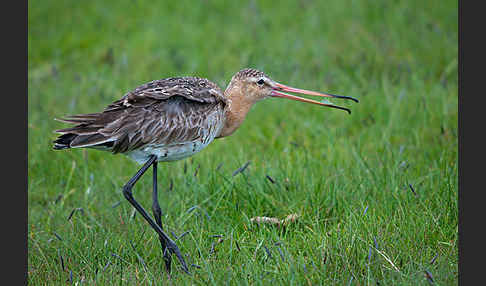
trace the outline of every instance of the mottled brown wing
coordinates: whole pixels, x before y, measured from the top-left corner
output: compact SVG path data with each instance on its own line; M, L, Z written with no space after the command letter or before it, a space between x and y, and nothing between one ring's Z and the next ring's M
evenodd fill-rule
M178 144L198 140L204 140L208 132L212 131L217 124L223 120L223 112L226 102L219 88L213 83L203 78L171 78L150 82L128 93L122 98L106 107L103 112L70 116L59 121L78 124L71 128L62 129L55 131L63 134L54 141L54 149L60 149L82 147L104 148L116 153L126 152L148 144Z
M134 104L143 105L145 100L155 99L156 100L165 100L173 96L180 96L192 101L203 103L213 103L221 101L226 103L226 100L220 88L214 83L206 79L193 77L179 77L175 78L170 78L152 81L143 85L128 93L122 98L106 107L104 111L108 111L122 108Z
M117 139L114 143L112 151L116 153L130 151L149 144L158 145L175 145L199 140L204 141L210 133L223 119L223 112L224 106L221 102L209 103L202 103L191 101L182 97L171 97L170 99L154 104L150 107L130 109L126 116L121 120L115 121L99 131L103 135Z

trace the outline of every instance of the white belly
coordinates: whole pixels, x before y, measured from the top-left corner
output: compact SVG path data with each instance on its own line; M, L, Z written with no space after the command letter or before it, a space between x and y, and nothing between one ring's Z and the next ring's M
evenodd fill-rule
M151 155L157 155L157 161L174 161L183 159L191 156L199 152L212 142L214 138L210 138L212 139L205 142L197 141L177 144L175 145L165 145L161 146L153 145L148 145L137 150L134 150L126 153L126 155L135 161L140 164L144 164L148 160Z

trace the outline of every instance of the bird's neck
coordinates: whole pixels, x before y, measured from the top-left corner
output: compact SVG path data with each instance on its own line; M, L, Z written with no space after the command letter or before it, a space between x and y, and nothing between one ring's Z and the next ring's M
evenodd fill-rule
M217 137L223 137L228 136L235 132L238 128L243 122L247 114L255 102L253 99L245 95L245 91L237 86L229 85L224 94L228 101L227 107L225 109L225 124L219 136Z

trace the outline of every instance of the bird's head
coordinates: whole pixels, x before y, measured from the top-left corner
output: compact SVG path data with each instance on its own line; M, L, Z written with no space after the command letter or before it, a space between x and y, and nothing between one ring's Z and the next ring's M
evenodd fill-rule
M336 98L349 99L359 103L357 99L351 97L335 95L300 89L284 85L273 80L261 71L251 68L247 68L240 71L233 76L227 90L231 91L229 97L232 93L236 96L244 96L253 103L260 100L271 97L285 98L330 107L344 110L350 113L350 109L335 105L328 102L322 102L301 97L289 94L287 92L332 98Z

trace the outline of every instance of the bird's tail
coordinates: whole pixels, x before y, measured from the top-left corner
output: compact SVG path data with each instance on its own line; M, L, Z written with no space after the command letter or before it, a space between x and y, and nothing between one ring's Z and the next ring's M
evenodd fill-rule
M58 150L73 148L80 148L84 147L101 148L112 147L113 143L112 144L113 139L105 136L98 131L103 128L98 124L93 124L100 114L84 114L80 115L77 115L62 119L55 119L59 121L78 124L76 126L69 128L61 129L54 131L61 134L54 142L53 149Z
M63 134L60 136L54 141L53 142L54 144L53 149L58 150L66 149L71 148L70 143L75 139L77 135L75 134L70 133L66 134Z

